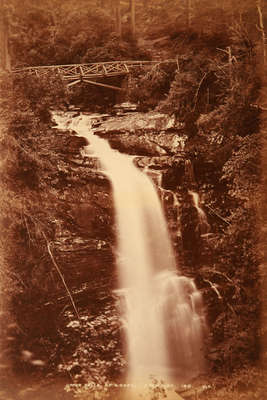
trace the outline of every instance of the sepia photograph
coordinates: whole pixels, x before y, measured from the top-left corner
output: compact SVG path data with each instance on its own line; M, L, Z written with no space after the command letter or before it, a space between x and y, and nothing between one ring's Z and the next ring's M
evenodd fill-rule
M0 400L265 400L267 391L267 125L267 0L0 0L0 339Z

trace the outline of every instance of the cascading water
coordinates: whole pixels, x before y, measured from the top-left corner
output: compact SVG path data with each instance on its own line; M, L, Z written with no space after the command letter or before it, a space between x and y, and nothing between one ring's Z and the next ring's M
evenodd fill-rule
M198 213L199 221L199 225L200 233L201 235L205 235L209 233L210 231L210 226L208 222L207 217L204 211L201 207L198 193L190 190L188 192L192 197L193 203Z
M78 135L86 137L89 143L85 150L87 154L97 156L100 160L102 167L112 183L117 227L117 261L120 288L117 292L121 298L121 304L122 314L127 326L126 333L128 368L128 382L133 383L149 382L149 377L153 376L169 382L177 381L184 382L203 371L204 362L202 350L205 321L201 296L192 279L177 275L174 253L169 239L167 227L159 198L151 180L134 165L130 157L111 149L107 141L92 134L90 116L74 117L68 127L76 131ZM62 120L55 119L62 127Z

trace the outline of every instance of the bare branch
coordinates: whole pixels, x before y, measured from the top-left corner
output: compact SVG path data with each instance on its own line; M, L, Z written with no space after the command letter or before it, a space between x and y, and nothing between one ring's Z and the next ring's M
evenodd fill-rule
M177 70L179 74L180 72L179 58L177 54L176 65L177 63Z
M53 264L55 267L59 275L71 301L73 308L79 320L80 318L80 316L77 309L72 295L65 281L65 279L58 265L55 260L51 250L51 246L44 232L42 231L43 236L47 244L47 249Z
M260 105L256 104L250 104L251 107L259 109L262 111L267 111L267 107L264 107Z
M228 55L229 54L229 50L221 49L222 48L217 48L215 49L223 52L227 54Z
M200 81L194 97L194 103L193 110L194 112L196 107L199 91L201 86L203 82L207 76L210 72L211 71L209 71L205 73Z
M203 281L209 283L209 284L213 290L217 295L218 299L222 300L223 299L220 293L217 288L217 285L213 283L209 280L207 279L203 279Z
M261 2L260 0L257 0L256 6L257 8L259 19L259 27L261 32L262 40L262 45L263 61L263 65L265 65L266 61L266 36L264 28L264 22L263 15L262 11Z
M223 276L223 277L231 283L234 283L234 281L228 277L228 276L221 272L216 270L212 270L211 272L215 274Z
M228 225L230 225L229 221L228 221L220 215L212 208L208 205L205 206L211 211L211 212L225 223Z

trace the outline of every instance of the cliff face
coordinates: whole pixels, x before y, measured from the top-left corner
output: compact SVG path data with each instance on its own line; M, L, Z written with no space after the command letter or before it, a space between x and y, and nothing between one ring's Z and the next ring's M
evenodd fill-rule
M84 156L83 147L87 144L87 140L77 136L72 130L60 130L55 126L29 139L30 146L34 143L36 152L45 160L49 160L51 167L46 162L36 182L36 198L44 202L45 218L40 214L38 228L40 232L36 232L34 216L26 214L26 236L33 242L31 228L35 228L34 234L40 242L35 245L41 249L34 259L40 260L35 264L30 260L25 275L30 282L31 289L18 294L15 299L20 308L16 316L18 325L27 333L22 341L16 333L18 353L16 360L16 372L23 375L30 373L40 378L56 372L62 379L64 384L70 379L75 383L86 383L89 379L117 381L125 374L124 343L124 332L118 313L119 296L114 291L117 287L115 213L110 182L101 170L99 160L95 157ZM204 135L191 138L184 126L171 117L155 112L144 113L133 112L115 116L97 114L93 116L93 133L106 139L114 149L130 155L135 165L151 177L162 202L176 256L177 266L183 275L192 277L203 292L207 306L209 322L220 332L222 318L225 314L221 301L223 294L228 301L236 285L233 280L215 258L222 238L221 231L230 225L227 219L218 214L207 213L211 200L220 202L221 192L214 194L221 184L219 180L214 183L214 161L207 157L204 163L194 150L198 146L211 146ZM209 352L212 362L219 364L224 347L224 338L220 337ZM26 362L20 357L22 346L43 362L42 370L36 371L30 359ZM29 179L30 191L26 193L28 199L34 194L33 181ZM29 177L35 174L35 169L22 171ZM49 190L49 200L45 195Z
M67 212L64 219L55 221L55 252L70 284L76 287L91 280L92 275L96 281L98 276L111 278L109 284L111 288L116 286L116 271L114 267L114 256L116 244L113 203L110 185L105 175L101 172L98 160L94 157L83 156L81 150L85 142L73 134L63 134L59 130L59 136L62 142L61 150L64 160L58 167L60 172L64 171L66 183L65 187L58 187L60 200L64 201ZM106 139L114 149L131 155L136 166L150 176L156 186L164 208L177 258L181 266L188 264L188 260L183 260L184 252L192 253L188 241L192 240L198 241L200 236L197 230L198 222L198 214L188 191L196 188L193 166L187 152L186 145L187 138L182 125L166 115L154 112L145 114L136 112L114 117L110 117L98 115L93 118L94 134ZM77 193L81 194L77 203ZM71 177L71 183L67 183Z
M40 315L46 315L50 322L43 332L49 339L56 335L56 342L61 344L54 352L53 362L60 375L72 374L75 382L82 383L93 369L88 360L106 362L101 372L104 377L113 381L122 376L125 370L123 332L118 314L118 299L114 290L117 286L117 271L115 263L116 251L116 230L111 186L107 178L101 171L99 161L94 157L83 156L82 148L87 142L70 131L62 131L55 127L51 132L53 138L52 145L58 148L57 173L51 182L59 200L57 217L52 221L54 236L51 242L51 251L71 294L71 298L57 273L54 265L49 264L55 283L50 285L53 291L45 305L40 305ZM193 210L194 218L190 221L185 217L183 204L188 188L194 185L192 173L188 168L185 150L186 136L180 125L166 115L155 113L131 113L115 117L98 115L94 117L94 134L106 138L115 149L131 155L135 164L151 177L162 201L178 264L183 268L186 263L184 256L188 252L190 261L195 256L188 245L183 244L195 236L195 231L198 221L189 195L186 203ZM42 325L41 320L37 318L34 325L29 321L28 329L32 330ZM76 315L72 300L79 313L79 319ZM99 326L98 332L92 331L94 326ZM86 352L90 352L90 358L86 357ZM60 359L64 354L64 362Z

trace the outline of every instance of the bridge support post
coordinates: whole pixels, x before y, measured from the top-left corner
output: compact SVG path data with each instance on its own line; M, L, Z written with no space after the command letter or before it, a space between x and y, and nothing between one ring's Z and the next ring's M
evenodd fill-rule
M128 78L129 74L122 76L120 80L121 91L117 91L115 95L115 100L116 104L119 104L125 101L126 101L127 92L128 82Z

